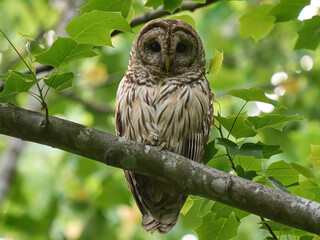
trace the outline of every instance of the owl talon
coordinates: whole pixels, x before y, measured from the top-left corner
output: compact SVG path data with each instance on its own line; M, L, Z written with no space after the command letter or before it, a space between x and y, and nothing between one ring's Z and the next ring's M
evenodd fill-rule
M143 141L144 146L147 145L152 145L151 141L150 141L146 139Z
M168 146L166 142L164 142L160 144L160 148L161 147L159 151L166 150L168 150Z

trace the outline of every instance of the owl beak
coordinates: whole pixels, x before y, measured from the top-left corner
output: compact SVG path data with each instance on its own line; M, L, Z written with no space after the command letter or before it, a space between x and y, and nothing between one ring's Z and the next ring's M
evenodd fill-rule
M170 68L170 59L171 58L167 57L165 64L166 71L168 72Z

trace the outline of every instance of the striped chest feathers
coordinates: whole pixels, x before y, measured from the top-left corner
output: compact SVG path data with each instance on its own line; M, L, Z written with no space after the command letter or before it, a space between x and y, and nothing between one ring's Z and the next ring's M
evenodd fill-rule
M131 139L141 142L148 140L153 145L158 145L165 141L169 146L171 141L180 142L187 138L190 131L195 132L203 130L204 120L208 112L208 97L203 85L205 81L198 81L192 84L186 84L182 85L174 84L166 84L162 86L156 85L146 85L128 84L126 89L119 95L122 95L118 105L122 120L125 127L125 137Z

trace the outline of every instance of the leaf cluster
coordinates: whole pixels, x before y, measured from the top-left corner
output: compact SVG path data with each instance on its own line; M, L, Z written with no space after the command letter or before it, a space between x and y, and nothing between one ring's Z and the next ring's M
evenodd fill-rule
M278 5L270 4L263 4L256 8L250 11L244 15L239 19L240 23L240 33L243 38L250 37L254 39L257 42L264 37L268 35L275 26L277 24L289 21L296 21L302 9L309 4L310 4L310 0L281 0ZM304 48L314 50L319 46L320 40L320 16L315 15L310 19L304 20L298 32L299 36L297 40L295 45L295 49L302 49Z
M220 116L220 113L214 117L215 121L215 126L220 136L207 144L203 157L203 162L211 166L213 161L220 157L226 157L229 161L234 173L241 177L261 183L281 190L285 192L299 195L303 197L319 201L319 195L312 194L312 188L306 188L306 185L319 188L316 175L319 176L318 169L319 156L318 146L313 146L313 150L309 159L314 165L314 169L306 167L295 162L287 163L284 160L272 162L266 169L261 159L269 159L273 156L282 153L280 145L271 145L265 144L260 141L251 143L250 139L257 136L258 132L264 129L273 129L281 131L286 124L290 121L300 121L305 119L298 115L288 116L277 114L266 114L262 116L257 116L249 117L246 112L241 112L249 101L257 101L271 104L278 108L285 108L280 102L270 99L258 88L250 88L244 89L231 90L227 94L244 100L245 102L238 114L225 117ZM195 230L201 239L231 239L237 235L237 230L240 224L242 218L248 215L236 209L214 202L211 209L204 215L202 224ZM305 232L296 230L261 218L260 229L265 229L280 237L282 235L290 235L299 236L303 239L308 237ZM247 161L250 160L249 164L241 162L240 159ZM257 162L261 163L260 167L252 162ZM232 136L234 141L228 138ZM227 132L226 136L223 132Z

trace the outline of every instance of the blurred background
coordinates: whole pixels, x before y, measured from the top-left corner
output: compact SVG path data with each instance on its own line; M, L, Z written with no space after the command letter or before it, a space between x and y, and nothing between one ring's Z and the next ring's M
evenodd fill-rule
M122 171L72 154L48 147L15 139L0 135L0 239L58 239L108 239L121 240L166 239L197 240L196 232L191 231L201 224L205 199L198 197L191 197L192 207L185 215L181 214L177 226L168 235L146 234L140 226L141 216L126 185ZM279 1L255 1L222 1L186 14L192 17L205 47L207 59L213 57L215 49L224 51L224 60L221 72L208 78L216 98L215 113L219 110L224 117L238 112L245 102L225 95L228 90L240 88L261 87L270 98L279 99L288 109L275 110L271 105L253 102L246 106L245 111L252 116L265 112L281 113L287 115L299 114L307 120L287 124L282 132L270 129L261 132L256 138L267 144L279 144L284 153L265 161L265 166L277 160L293 161L306 166L312 166L306 159L311 153L310 144L320 144L320 47L314 51L306 50L293 50L302 20L310 18L319 13L320 1L311 1L312 5L305 7L296 20L276 24L269 34L257 43L250 38L242 39L239 33L239 18L264 2L276 3ZM134 28L135 33L121 33L112 38L113 47L96 47L97 57L76 61L63 67L65 71L73 71L77 76L73 83L73 87L59 93L55 92L50 93L48 100L50 114L114 134L114 112L116 91L119 83L127 68L131 44L141 26ZM66 0L0 0L0 27L10 38L21 54L26 55L25 44L15 33L20 32L34 37L37 41L31 49L34 55L46 49L58 36L65 36L64 28L70 20L80 14L78 10L86 1ZM250 215L242 219L236 240L261 239L266 237L267 231L259 228L259 217ZM24 66L6 40L0 36L0 75L9 69L24 70ZM40 107L29 95L22 93L17 95L4 98L0 98L0 102L12 102L19 106L39 111ZM128 16L129 21L135 15L154 10L144 6L146 0L132 0L133 5ZM227 172L231 171L228 160L222 157L210 160L209 165ZM212 129L211 140L218 134Z

